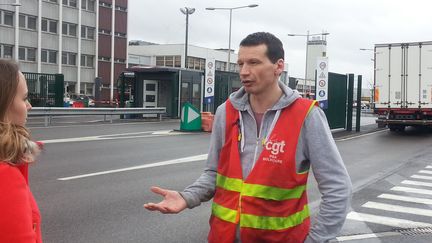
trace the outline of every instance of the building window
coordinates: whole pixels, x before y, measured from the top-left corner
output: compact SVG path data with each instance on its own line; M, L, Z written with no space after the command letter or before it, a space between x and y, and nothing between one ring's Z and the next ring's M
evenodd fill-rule
M42 49L41 54L41 60L43 63L47 63L56 64L57 62L57 51L53 50Z
M76 8L77 6L77 0L62 0L63 5L66 5L67 6Z
M156 66L177 67L181 67L181 56L156 56Z
M67 65L71 65L76 66L76 53L66 52L62 52L62 64Z
M114 61L115 63L119 63L124 64L125 63L125 59L117 58L115 58Z
M45 2L58 3L58 1L56 0L44 0Z
M85 39L89 39L93 40L95 38L94 33L95 35L94 31L95 33L95 28L86 26L81 26L81 37Z
M103 7L112 8L112 4L110 3L108 3L100 1L99 4L99 5Z
M13 50L13 46L10 45L0 44L0 58L10 58L10 59L12 58Z
M191 69L200 70L204 70L205 68L205 59L201 58L193 57L188 57L187 60L188 60L187 64L187 68Z
M103 29L99 29L99 33L101 34L105 34L110 35L111 33L111 31L109 30Z
M225 71L226 69L226 62L216 61L215 62L215 70L221 71Z
M57 32L57 21L49 19L42 18L42 31L45 32L52 33L56 34Z
M110 61L111 59L112 58L108 57L99 56L98 60L101 61Z
M19 60L26 61L32 61L32 62L36 61L36 50L35 48L19 47Z
M115 32L115 36L119 37L123 37L126 38L126 34L125 33Z
M88 55L81 55L81 63L80 61L81 66L86 67L94 67L94 62L93 64L94 60L93 62L94 58L94 56Z
M84 11L85 10L93 12L95 11L95 1L93 0L80 0L82 1L81 3L81 7Z
M36 30L36 18L35 16L31 16L20 14L19 19L19 27L27 29Z
M62 28L62 34L64 35L76 37L77 35L77 25L75 24L64 22L63 21Z
M127 9L125 7L117 6L116 4L115 9L115 10L124 11L122 12L127 12Z
M13 26L14 19L13 15L14 16L13 12L11 12L0 10L0 25L4 25Z

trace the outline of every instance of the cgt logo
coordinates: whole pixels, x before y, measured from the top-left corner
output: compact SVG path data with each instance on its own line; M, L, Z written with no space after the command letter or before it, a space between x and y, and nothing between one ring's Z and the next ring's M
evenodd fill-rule
M268 141L265 144L265 149L271 151L271 154L276 155L278 155L280 153L284 153L285 141L278 142Z

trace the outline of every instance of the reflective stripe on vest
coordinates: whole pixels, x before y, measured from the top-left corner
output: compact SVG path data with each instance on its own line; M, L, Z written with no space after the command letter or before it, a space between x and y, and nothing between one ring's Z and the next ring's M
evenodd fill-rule
M218 173L217 172L216 186L231 191L240 192L242 196L248 196L280 201L290 199L296 199L300 198L303 193L306 189L306 185L302 185L291 189L286 189L269 186L265 186L256 184L251 184L245 183L240 179L229 178Z
M269 230L281 230L293 227L301 224L304 220L310 216L309 211L308 205L304 205L303 210L289 216L285 217L255 216L257 215L243 214L240 215L240 227L244 227L260 229ZM212 214L217 217L223 220L233 223L237 223L236 218L238 211L224 207L216 203L213 203L212 208Z

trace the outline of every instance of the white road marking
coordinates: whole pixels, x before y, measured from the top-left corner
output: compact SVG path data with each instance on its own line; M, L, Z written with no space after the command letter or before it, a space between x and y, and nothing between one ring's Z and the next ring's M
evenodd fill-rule
M402 213L418 215L432 217L432 210L426 209L422 209L418 208L401 206L388 204L386 203L380 203L370 201L362 205L362 207L375 209L387 211Z
M172 132L172 130L165 130L161 131L152 131L140 132L130 133L114 134L94 136L81 137L71 138L58 139L44 140L40 141L46 144L58 143L79 142L93 141L108 140L126 139L135 138L159 137L160 136L169 136L189 134L191 133L186 133Z
M386 131L388 130L381 130L379 131L373 132L360 135L346 138L336 139L334 140L337 142L345 141L354 139L367 136L372 135L377 133L381 133Z
M411 178L420 179L428 180L432 180L432 176L428 176L416 175L412 175Z
M432 176L432 171L424 170L420 170L419 173L427 174L431 174Z
M361 240L375 238L393 236L399 236L402 234L398 232L383 232L381 233L376 233L362 234L356 235L342 236L336 237L337 242L349 241L356 240Z
M432 166L426 166L426 169L432 169Z
M421 186L432 187L432 183L417 181L405 180L401 182L402 184L411 185Z
M96 176L101 175L110 174L127 171L137 170L147 168L157 167L160 166L177 164L194 162L199 161L206 160L207 158L207 154L203 154L199 155L187 157L176 159L159 162L137 166L129 167L113 170L104 171L92 173L73 176L69 177L59 178L56 180L62 180L62 181L78 179L83 178Z
M432 227L432 224L422 222L418 222L409 220L394 218L390 217L380 216L369 214L353 212L351 212L347 215L347 219L366 222L373 223L390 226L392 227L405 228L429 227Z
M432 199L421 198L413 197L402 196L398 195L390 194L382 194L377 197L379 198L388 199L402 201L406 202L415 203L425 204L432 205Z
M405 187L403 187L397 186L392 188L389 190L395 191L399 191L411 193L423 194L428 195L432 195L432 190L421 189Z

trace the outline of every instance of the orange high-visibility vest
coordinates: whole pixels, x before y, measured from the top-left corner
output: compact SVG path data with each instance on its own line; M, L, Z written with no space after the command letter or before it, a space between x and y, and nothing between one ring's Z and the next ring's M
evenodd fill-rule
M236 230L240 226L240 236L242 243L269 242L287 242L291 243L304 242L309 231L310 223L306 189L308 173L296 173L295 153L300 132L305 119L310 111L317 102L300 98L282 111L279 118L267 141L262 141L263 150L248 177L243 179L238 143L240 138L239 127L239 115L228 99L226 103L226 120L225 143L221 150L217 172L216 189L212 206L212 215L210 219L210 231L208 237L210 243L234 242L236 237Z

